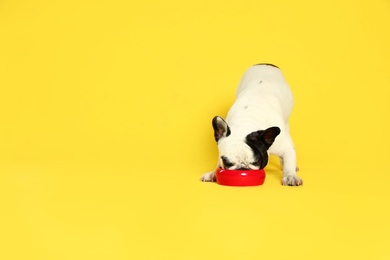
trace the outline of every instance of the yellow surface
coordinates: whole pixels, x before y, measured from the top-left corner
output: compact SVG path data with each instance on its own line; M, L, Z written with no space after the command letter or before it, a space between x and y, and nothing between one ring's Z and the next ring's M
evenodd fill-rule
M360 1L212 1L208 0L192 1L25 1L0 1L0 259L73 259L181 259L390 259L389 189L390 105L390 2L386 0ZM297 149L303 187L284 187L280 185L281 172L275 157L268 166L266 183L260 187L241 188L225 187L199 181L201 174L215 167L217 153L210 122L214 114L224 116L234 99L235 90L242 74L250 65L262 62L274 63L281 67L295 94L296 104L291 120L292 133Z

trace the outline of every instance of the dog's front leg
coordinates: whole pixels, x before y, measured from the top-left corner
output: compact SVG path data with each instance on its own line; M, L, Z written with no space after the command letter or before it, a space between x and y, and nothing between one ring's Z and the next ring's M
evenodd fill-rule
M219 164L218 164L215 170L208 172L202 175L201 180L201 181L206 182L216 182L216 178L215 174L216 170L219 166Z
M292 147L286 151L281 158L283 173L282 181L282 185L289 186L299 186L303 184L303 183L302 179L297 176L296 172L298 168L297 169L296 162L296 154L295 149Z

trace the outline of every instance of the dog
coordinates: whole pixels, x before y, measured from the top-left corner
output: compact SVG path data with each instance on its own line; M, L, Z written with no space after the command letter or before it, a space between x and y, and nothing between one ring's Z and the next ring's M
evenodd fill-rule
M214 136L218 146L219 154L217 168L233 170L251 170L262 169L267 165L269 157L269 153L279 157L283 171L283 176L281 181L282 185L293 186L299 186L303 184L302 179L297 176L296 153L293 141L289 133L288 119L291 113L294 101L292 92L285 79L282 72L277 66L270 64L257 64L249 68L244 74L239 84L236 95L236 99L229 111L225 120L219 116L215 116L212 121L212 125L214 130ZM201 181L209 182L216 181L215 175L216 169L202 175Z

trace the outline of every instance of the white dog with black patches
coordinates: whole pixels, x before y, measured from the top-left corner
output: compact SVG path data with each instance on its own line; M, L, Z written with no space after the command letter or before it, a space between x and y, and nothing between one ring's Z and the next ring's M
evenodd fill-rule
M268 152L277 156L281 159L281 163L283 170L282 184L290 186L298 186L303 184L302 180L296 175L297 168L296 163L296 151L291 137L289 131L288 119L293 107L293 95L280 69L274 65L268 64L260 64L250 67L245 73L238 87L236 100L229 111L225 121L221 117L217 116L213 118L212 123L214 130L214 135L218 145L219 156L217 168L228 169L232 170L239 169L262 169L268 164ZM201 178L202 181L215 181L215 170L204 174Z

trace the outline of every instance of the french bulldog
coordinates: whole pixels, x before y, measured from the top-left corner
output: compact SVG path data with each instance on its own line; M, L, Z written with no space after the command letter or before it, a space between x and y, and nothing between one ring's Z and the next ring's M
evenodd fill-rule
M292 138L289 133L288 119L291 113L294 104L292 92L285 79L281 71L277 66L270 64L258 64L249 68L244 74L239 84L236 95L236 99L229 111L225 120L219 116L215 116L212 121L212 125L214 130L214 136L218 146L219 154L217 168L233 170L251 170L262 169L267 165L269 157L269 153L279 157L283 171L283 176L281 181L282 185L295 186L303 185L302 179L297 176L296 153ZM202 175L201 180L207 182L216 181L215 175L216 169Z

